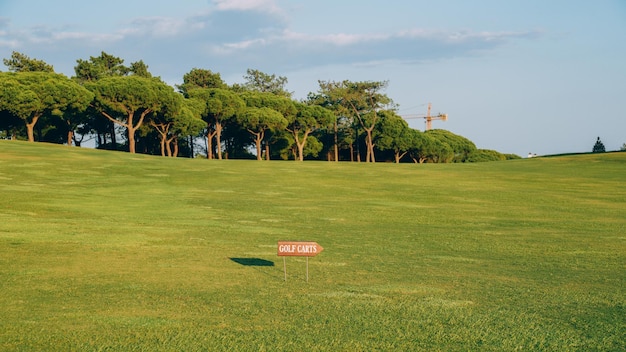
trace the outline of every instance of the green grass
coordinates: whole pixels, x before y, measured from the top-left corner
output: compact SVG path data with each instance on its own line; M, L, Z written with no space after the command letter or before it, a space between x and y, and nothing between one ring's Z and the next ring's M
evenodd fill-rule
M576 350L626 351L626 153L569 156L474 164L415 165L223 160L176 159L0 140L0 351L175 351L230 350L255 351ZM305 280L305 258L286 258L288 279L284 282L282 258L275 255L278 240L317 241L326 250L309 261L309 282ZM252 263L270 261L275 265L243 265L231 259L240 257Z

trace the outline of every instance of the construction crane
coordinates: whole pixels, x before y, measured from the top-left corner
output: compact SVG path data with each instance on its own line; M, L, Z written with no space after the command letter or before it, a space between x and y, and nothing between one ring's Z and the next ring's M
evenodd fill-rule
M407 115L402 117L405 119L416 119L421 118L425 119L426 126L426 130L431 130L432 128L432 121L435 120L439 120L446 121L449 115L440 113L434 116L431 116L431 103L428 103L428 107L427 114L425 115Z

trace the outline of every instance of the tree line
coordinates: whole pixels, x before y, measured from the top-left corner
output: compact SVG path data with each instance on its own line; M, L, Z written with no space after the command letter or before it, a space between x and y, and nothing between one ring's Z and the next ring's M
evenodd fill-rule
M397 107L385 93L388 81L319 81L319 89L301 100L295 100L286 89L287 78L251 69L247 70L242 84L227 85L218 73L195 67L183 76L183 83L172 87L151 74L143 61L134 62L127 66L121 58L103 52L98 56L77 60L72 78L56 73L50 64L15 51L11 57L2 61L9 71L0 73L0 138L21 139L79 146L91 139L97 148L176 157L194 157L200 155L210 159L234 158L299 160L312 159L335 161L384 161L424 163L469 162L511 159L519 156L502 154L496 151L479 149L468 139L441 129L422 132L411 128L397 113Z

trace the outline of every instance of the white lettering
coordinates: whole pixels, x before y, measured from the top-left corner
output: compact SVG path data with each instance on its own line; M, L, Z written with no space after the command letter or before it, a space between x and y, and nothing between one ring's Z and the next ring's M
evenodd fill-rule
M280 245L279 248L279 252L284 253L294 253L296 248L295 247L297 246L293 245Z

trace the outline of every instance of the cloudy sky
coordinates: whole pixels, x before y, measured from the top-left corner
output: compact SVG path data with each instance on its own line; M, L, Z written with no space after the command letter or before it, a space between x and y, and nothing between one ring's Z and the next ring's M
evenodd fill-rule
M76 60L97 56L103 51L125 59L125 64L143 59L150 71L172 85L181 83L183 75L195 67L219 72L227 83L242 82L246 69L251 68L288 78L288 88L299 99L319 89L318 80L389 81L387 93L398 105L400 115L424 114L430 101L433 113L448 113L449 121L434 121L434 128L444 128L471 139L478 147L526 156L530 152L538 154L590 151L599 136L608 150L618 150L626 141L626 0L440 0L126 0L91 1L83 0L0 0L0 57L8 58L14 50L52 64L57 72L72 76ZM424 120L409 119L411 127L424 130Z

